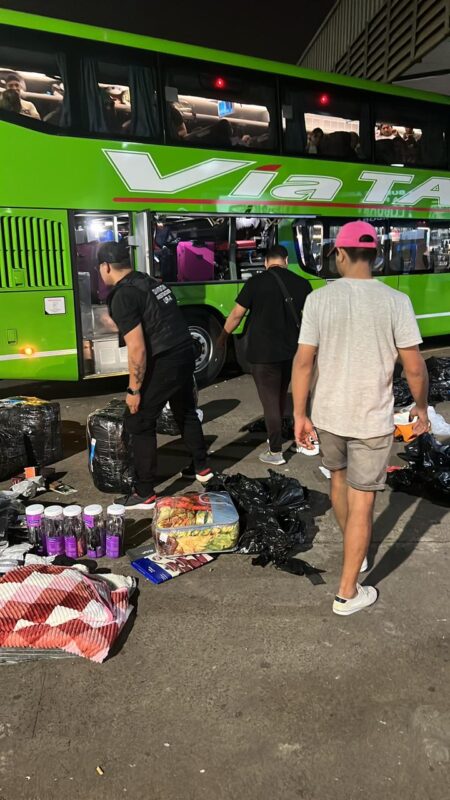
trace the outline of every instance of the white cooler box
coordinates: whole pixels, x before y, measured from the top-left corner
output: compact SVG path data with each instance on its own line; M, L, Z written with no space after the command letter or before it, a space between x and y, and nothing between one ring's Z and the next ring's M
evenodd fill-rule
M127 372L128 368L127 347L118 348L118 335L114 336L104 337L94 340L93 339L94 360L94 371L98 374L106 374L118 372Z

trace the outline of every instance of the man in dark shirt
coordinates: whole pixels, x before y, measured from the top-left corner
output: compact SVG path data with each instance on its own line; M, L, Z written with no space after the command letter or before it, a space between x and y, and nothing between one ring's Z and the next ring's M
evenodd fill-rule
M275 245L267 251L265 262L266 271L253 277L244 285L236 300L236 305L226 320L219 344L224 345L227 336L237 328L245 314L249 312L248 344L247 357L252 366L252 372L263 408L270 449L259 456L260 460L270 465L280 465L285 463L282 451L282 422L285 411L288 389L291 377L292 363L297 347L301 314L307 295L312 291L308 281L288 270L288 251L281 245Z
M154 508L156 497L154 489L157 463L156 421L167 400L192 458L195 478L204 484L214 475L207 465L206 448L201 425L196 410L193 375L195 367L192 338L170 289L150 276L133 270L130 265L128 248L125 243L110 242L100 246L98 253L99 272L103 280L111 289L108 299L108 309L127 347L130 379L126 399L129 412L125 421L127 429L133 436L135 490L130 496L117 500L127 507L147 509Z

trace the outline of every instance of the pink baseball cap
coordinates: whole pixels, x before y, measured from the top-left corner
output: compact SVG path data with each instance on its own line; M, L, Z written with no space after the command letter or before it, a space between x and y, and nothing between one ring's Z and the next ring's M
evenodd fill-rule
M362 221L355 221L344 224L340 229L335 241L334 245L328 253L329 256L336 248L342 247L363 248L376 248L378 243L377 234L376 230L370 223ZM361 237L371 237L368 241L361 241Z

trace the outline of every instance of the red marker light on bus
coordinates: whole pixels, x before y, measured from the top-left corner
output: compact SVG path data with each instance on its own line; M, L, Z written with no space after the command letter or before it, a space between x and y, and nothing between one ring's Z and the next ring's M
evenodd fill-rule
M214 88L219 89L225 89L226 87L226 82L224 78L222 77L216 77L214 80Z
M326 93L322 93L319 97L319 104L323 106L327 106L329 104L330 100L330 96Z

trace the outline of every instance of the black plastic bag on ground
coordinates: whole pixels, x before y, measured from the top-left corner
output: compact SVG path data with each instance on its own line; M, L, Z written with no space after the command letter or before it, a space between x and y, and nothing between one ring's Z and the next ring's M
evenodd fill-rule
M404 491L420 496L425 496L439 500L443 500L450 503L450 445L444 445L438 442L432 434L426 433L416 439L405 447L405 451L399 456L409 464L407 468L388 473L388 485L395 490Z
M407 382L403 377L398 379L394 380L393 384L394 402L395 407L399 407L406 406L412 403L413 399Z
M218 476L208 484L208 491L226 490L230 495L238 510L240 518L240 537L238 543L237 552L244 554L253 554L257 556L252 563L264 566L271 561L278 567L297 574L318 575L320 571L297 559L292 559L293 552L305 542L303 512L309 508L307 501L309 491L295 479L269 470L269 478L250 478L241 474Z
M431 357L426 360L426 364L429 375L430 382L429 395L429 402L435 402L444 401L450 399L450 357Z

